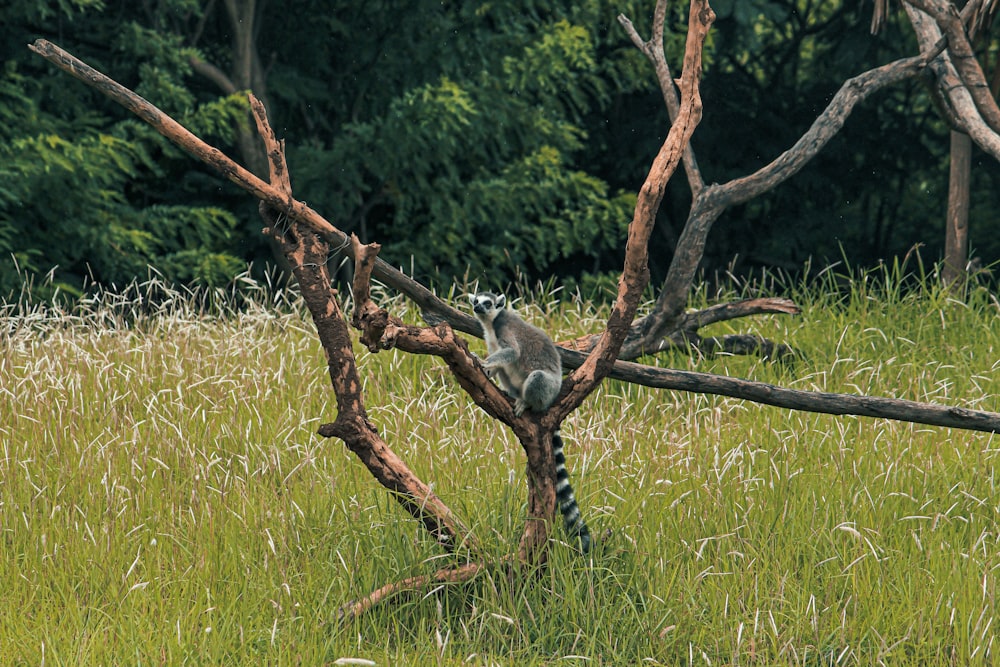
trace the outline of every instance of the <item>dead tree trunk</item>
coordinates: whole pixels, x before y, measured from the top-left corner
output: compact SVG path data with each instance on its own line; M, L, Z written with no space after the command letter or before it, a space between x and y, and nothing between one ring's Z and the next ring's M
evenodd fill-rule
M969 252L968 229L972 140L964 128L970 123L977 123L972 118L977 112L994 133L1000 132L1000 112L996 104L997 92L1000 87L1000 67L995 71L993 80L987 86L987 77L976 59L971 43L988 32L994 15L1000 6L996 0L982 0L967 2L959 14L954 6L937 0L923 1L914 0L907 9L912 24L922 44L929 44L934 40L947 40L947 52L936 59L933 69L938 79L937 98L946 121L953 127L950 133L950 167L944 255L942 278L944 285L959 290L968 274ZM944 86L953 84L958 77L966 86L974 104L974 108L958 94L951 94ZM928 13L934 17L934 24L927 20ZM876 14L887 11L885 7L880 7Z
M709 322L757 312L794 312L796 306L785 300L757 300L719 306L692 315L682 309L711 224L725 208L755 196L794 173L839 130L854 104L880 88L918 73L941 49L929 48L923 55L889 64L848 81L825 112L795 146L754 175L722 185L703 186L688 142L702 114L699 90L702 45L715 16L705 0L692 0L683 69L677 96L657 42L663 29L665 2L659 1L654 16L654 41L635 40L653 61L665 96L675 95L672 127L638 195L634 217L629 226L625 260L616 300L603 333L584 340L588 354L563 349L564 362L575 369L565 380L559 396L547 414L515 416L511 400L484 375L480 364L454 329L480 334L476 320L442 302L424 288L377 259L378 245L364 245L350 238L292 195L283 149L268 125L262 104L250 98L266 152L271 181L266 183L200 140L148 102L42 39L30 48L132 111L184 150L259 198L268 233L279 244L294 270L322 343L337 401L337 419L320 427L320 435L340 438L411 515L420 521L441 545L462 561L428 575L390 584L343 608L343 613L354 616L391 595L438 583L465 581L487 566L513 564L533 568L546 562L550 523L555 514L554 465L551 442L554 431L608 375L651 386L722 394L799 409L840 414L862 414L1000 432L999 414L876 398L797 392L730 378L652 368L623 362L618 358L662 348L678 337L688 343L699 327ZM332 253L350 253L356 264L354 326L361 331L361 341L374 351L392 348L440 357L474 403L513 431L525 450L528 468L528 513L515 556L501 564L485 563L474 536L389 447L367 416L349 330L326 268ZM647 245L666 183L682 161L696 195L689 222L654 312L634 324L639 298L648 280ZM373 275L411 296L419 305L429 326L409 326L371 302L369 285Z
M954 288L962 285L967 274L968 256L968 235L971 157L972 145L968 135L953 129L950 133L950 167L944 257L942 273L942 279L945 284Z
M711 230L716 220L729 208L746 202L774 188L801 170L842 128L855 106L879 90L920 74L933 54L933 47L925 54L896 61L861 74L845 82L823 112L804 135L789 149L755 173L721 184L705 185L691 147L685 152L685 168L693 198L689 214L653 310L632 326L620 354L620 359L634 359L672 347L693 347L706 354L721 351L738 354L761 353L770 356L781 356L791 351L788 346L764 340L753 341L741 336L702 339L697 330L709 323L759 313L798 314L799 308L789 299L760 299L728 305L717 312L686 312L688 297ZM675 87L663 53L661 33L655 25L652 39L644 42L626 16L618 18L634 43L651 62L672 120L678 109ZM590 335L564 345L582 351L588 351L597 339ZM662 22L663 2L658 2L656 13Z

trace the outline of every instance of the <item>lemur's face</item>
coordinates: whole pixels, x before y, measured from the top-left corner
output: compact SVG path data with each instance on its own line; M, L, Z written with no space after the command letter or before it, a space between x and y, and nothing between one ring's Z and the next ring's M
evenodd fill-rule
M474 314L482 320L488 321L492 321L496 316L505 306L505 297L491 292L481 292L470 296L470 301L472 305Z

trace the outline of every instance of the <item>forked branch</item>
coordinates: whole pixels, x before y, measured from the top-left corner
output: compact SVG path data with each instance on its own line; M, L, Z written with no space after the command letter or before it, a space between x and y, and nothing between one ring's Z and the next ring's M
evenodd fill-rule
M516 418L507 397L486 378L478 361L444 319L465 332L479 333L475 319L442 303L431 292L377 259L378 246L362 246L292 196L283 148L267 124L262 106L251 100L270 165L270 183L261 180L203 142L150 103L42 39L30 48L137 114L173 142L261 200L261 213L292 266L325 352L338 406L337 420L320 428L321 435L340 437L382 485L449 550L466 550L481 558L475 539L439 498L395 455L367 417L351 337L326 268L332 247L350 248L357 265L355 324L362 332L362 341L373 349L399 348L405 351L440 356L472 399L490 415L509 425L524 445L529 465L529 514L518 556L520 562L539 562L530 555L546 545L546 524L554 512L551 449L545 449L553 430L608 375L652 386L731 395L774 405L794 394L796 409L881 416L892 409L905 420L999 431L1000 415L937 406L930 417L914 411L923 404L863 397L844 404L842 396L785 390L758 383L615 362L624 347L637 342L632 325L641 292L648 281L647 244L666 183L682 159L702 110L698 88L702 45L715 16L705 0L692 0L684 66L679 86L681 101L672 127L639 194L628 237L625 263L616 301L606 327L586 357L564 349L562 359L577 370L568 377L559 401L545 417ZM358 614L391 594L439 583L469 580L485 565L475 561L386 586L343 610L346 615ZM430 327L416 327L405 324L371 302L369 284L372 276L391 284L417 300ZM723 208L746 194L753 177L726 190L719 186L699 188L696 199L701 207L694 233L704 235ZM771 301L710 309L692 315L688 323L694 329L730 315L741 307L748 312L795 307ZM692 259L705 238L689 240L676 264L681 278L698 263ZM878 87L912 74L923 65L916 60L897 63ZM772 163L773 177L780 180L793 173L798 155ZM663 320L652 319L645 332L658 342L666 338ZM822 127L801 146L804 154L820 150ZM848 91L854 103L871 92L856 81ZM659 312L683 324L669 299ZM692 185L701 178L689 169ZM661 28L664 3L657 9ZM736 339L722 340L716 344L737 344Z
M835 414L847 414L939 425L956 428L1000 432L1000 414L904 400L907 409L896 409L895 399L791 390L753 381L710 374L658 368L617 360L608 377L650 387L697 393L709 393L799 410ZM144 119L165 137L183 150L272 207L310 226L333 248L348 248L349 237L302 203L295 200L286 210L287 195L279 188L273 188L239 167L221 152L203 142L145 99L110 79L47 40L38 40L28 47L51 63ZM447 322L454 329L481 337L481 328L473 317L443 301L427 288L380 259L376 258L371 277L403 293L417 303L429 323ZM919 70L919 61L905 59L875 70L876 80L868 86L858 86L847 81L835 98L849 97L837 105L840 124L856 103L890 84L916 74ZM581 366L587 356L575 350L563 348L561 354L564 367L574 369ZM938 41L927 46L921 60L938 55L944 45ZM949 413L947 422L920 418L921 414L938 414ZM822 115L833 114L832 103ZM889 78L883 77L885 68L891 68ZM847 96L844 90L854 90L856 94Z
M320 427L320 435L338 437L365 465L376 480L389 490L404 509L421 522L442 546L451 551L461 548L478 551L475 539L450 510L409 468L390 448L367 417L351 336L340 309L327 267L330 249L325 240L309 227L287 217L263 201L259 210L268 225L264 231L276 240L293 270L304 300L311 314L327 359L329 373L336 397L338 412L335 422ZM268 123L263 105L251 95L251 106L268 158L271 185L289 201L293 200L282 141L278 141Z
M951 32L944 32L941 25L918 7L927 4L903 2L905 9L921 46L926 52L933 44L946 43L950 49L942 54L939 49L929 61L929 67L936 79L938 89L949 106L948 110L962 130L981 148L1000 161L1000 132L985 118L992 117L997 106L988 87L968 86L959 71L952 43L953 37ZM982 72L974 58L969 62L968 54L961 48L957 48L959 59L964 62L964 77L973 76L972 71L977 69L981 77ZM950 20L944 23L952 31L959 29ZM942 34L947 35L947 40L942 39Z
M639 191L633 217L628 229L623 270L618 285L618 292L604 331L598 337L586 361L568 377L563 387L569 391L550 409L551 418L556 425L580 405L584 399L612 369L625 341L638 308L639 299L649 280L648 257L648 243L667 184L679 163L703 112L699 85L702 69L702 54L704 41L715 19L715 13L705 0L691 0L684 61L680 83L681 104L667 137L653 161L646 179ZM663 12L663 3L659 3L658 12ZM656 20L662 25L662 17Z

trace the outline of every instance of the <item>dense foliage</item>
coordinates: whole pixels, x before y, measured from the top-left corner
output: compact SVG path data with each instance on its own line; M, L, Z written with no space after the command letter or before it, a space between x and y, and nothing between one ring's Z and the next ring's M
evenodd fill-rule
M287 142L295 193L345 230L385 243L384 258L413 269L424 280L580 277L616 268L636 189L668 125L651 71L614 19L623 11L647 34L652 2L438 2L208 2L193 0L13 0L0 9L0 295L10 294L28 275L54 270L56 284L75 291L88 280L121 284L153 267L169 281L224 284L251 262L270 258L252 201L167 144L136 120L30 53L24 46L38 37L49 38L137 91L252 168L260 169L260 156L247 129L242 90L252 87L266 101L275 126ZM868 265L924 243L932 256L940 255L947 184L947 131L923 87L917 84L896 88L863 106L820 157L793 181L721 218L703 264L709 273L731 265L742 272L764 264L794 269L811 257ZM867 4L800 0L719 1L704 80L705 118L693 140L707 181L721 181L749 173L787 148L805 130L845 78L915 50L905 22L870 37ZM1000 204L995 162L977 153L973 169L972 244L987 265L1000 257L1000 244L992 230ZM654 278L663 276L687 211L687 188L679 176L671 186L651 252ZM684 16L672 15L667 54L677 64Z

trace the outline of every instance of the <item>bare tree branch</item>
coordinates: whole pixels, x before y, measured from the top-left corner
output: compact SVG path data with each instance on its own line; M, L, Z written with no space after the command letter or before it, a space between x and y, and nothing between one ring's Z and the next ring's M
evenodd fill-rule
M637 324L636 331L623 348L623 356L628 358L651 342L662 338L678 324L686 305L689 290L703 254L706 241L713 224L728 207L747 201L773 188L796 173L822 149L842 128L855 106L879 90L918 74L926 64L923 55L899 60L861 74L845 82L824 111L794 146L757 172L721 185L706 186L695 198L671 265L652 313Z
M666 0L657 0L650 40L643 41L629 18L623 14L619 15L618 19L633 43L647 58L652 64L671 122L674 122L680 112L680 99L666 60L663 44L663 39L666 10ZM704 182L697 163L693 148L689 141L683 152L683 163L690 188L695 196L704 186Z
M853 415L882 418L937 426L989 432L1000 432L1000 413L989 412L899 399L787 389L764 383L718 375L653 367L619 360L607 377L650 387L733 397L782 408L837 415ZM582 363L585 357L582 353L562 349L562 360L568 365Z
M953 3L945 0L905 0L904 4L912 19L911 6L932 17L938 28L947 38L950 61L980 116L995 135L1000 132L1000 109L992 95L985 76L972 48L965 26L965 21ZM969 3L967 16L970 20L978 16L977 3Z
M575 410L611 369L628 334L642 292L648 283L648 242L667 183L681 160L683 151L701 118L702 107L699 86L702 68L702 53L704 41L716 15L705 0L691 0L688 30L680 88L682 101L678 116L653 162L648 175L638 194L634 215L629 227L623 272L619 280L618 293L604 332L599 337L585 363L570 375L564 384L564 395L550 411L553 425L560 423L571 411ZM662 17L657 20L662 26Z
M961 124L964 132L969 135L978 146L1000 161L1000 135L989 126L984 120L977 102L957 71L955 65L947 53L942 53L930 60L929 67L934 73L938 81L938 85L950 104L951 110ZM941 40L941 28L931 17L911 3L904 2L905 9L922 48L926 49L929 44L936 43Z
M445 568L437 571L432 574L409 578L382 587L365 597L342 606L338 612L338 620L345 620L362 615L374 606L391 597L402 593L419 591L433 585L461 583L472 579L485 567L479 563L469 563L453 568Z
M656 388L722 395L792 409L834 414L851 414L975 430L1000 431L1000 414L905 401L911 407L903 411L893 409L893 399L874 398L864 406L850 395L805 392L779 388L769 384L703 373L655 368L618 360L607 377ZM140 117L181 148L269 205L280 209L287 205L287 195L281 190L263 182L228 159L219 151L203 143L149 102L120 86L46 40L39 40L29 48L63 70L105 94ZM431 321L449 322L455 329L478 336L483 335L477 321L471 316L454 308L441 300L429 290L381 260L375 260L373 276L414 299L432 317ZM338 244L343 254L350 238L299 201L288 207L299 214L303 222L310 225L325 239ZM564 347L559 349L564 367L574 369L582 365L587 355ZM939 414L946 411L952 419L947 424L910 418L915 414ZM844 405L855 405L856 411L844 410ZM799 393L809 396L799 401Z
M315 231L306 226L292 223L267 204L261 203L261 216L269 222L267 232L276 239L293 269L304 300L311 314L327 359L330 378L337 401L338 413L335 421L320 428L320 435L338 437L365 465L376 480L391 491L402 507L422 523L441 545L451 551L461 548L479 550L470 531L460 523L451 511L409 468L385 442L367 416L351 337L340 309L327 267L329 246ZM279 190L288 200L292 200L290 181L282 143L277 140L267 120L263 104L251 95L251 107L268 159L271 186Z
M193 70L213 83L224 93L228 95L235 94L239 90L230 78L218 67L195 56L191 56L188 61Z

